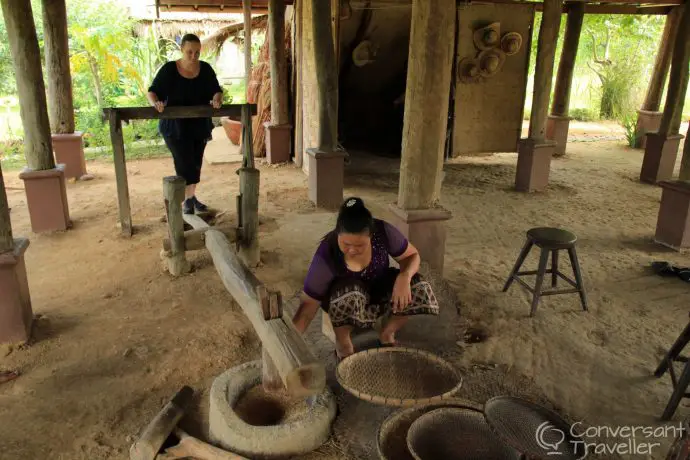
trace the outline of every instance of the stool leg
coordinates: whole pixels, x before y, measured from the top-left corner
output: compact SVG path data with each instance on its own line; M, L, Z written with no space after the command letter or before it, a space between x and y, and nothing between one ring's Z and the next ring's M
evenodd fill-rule
M575 247L570 247L568 250L570 260L574 273L576 280L577 288L578 288L581 301L584 311L588 311L587 300L583 284L579 263L576 252Z
M530 313L530 317L534 316L540 299L544 277L547 266L549 253L549 249L541 249L539 264L537 272L537 276Z
M659 365L654 374L657 378L662 376L669 368L674 358L676 358L690 341L690 323L688 323L683 331L674 343Z
M673 416L690 383L690 361L684 365L683 371L677 383L666 407L662 415L661 420L666 421L670 420Z
M557 287L558 273L558 259L559 251L559 249L552 250L552 286L553 288Z
M533 244L530 240L527 240L523 247L509 276L503 288L503 292L506 292L509 288L514 280L515 275L517 274L520 268L527 256Z

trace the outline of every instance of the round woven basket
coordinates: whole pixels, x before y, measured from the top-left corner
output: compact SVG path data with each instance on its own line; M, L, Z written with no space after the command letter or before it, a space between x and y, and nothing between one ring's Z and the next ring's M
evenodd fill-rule
M452 398L446 400L418 406L402 409L395 412L385 419L379 429L377 440L377 448L381 460L414 460L407 446L407 436L410 426L421 416L432 410L444 407L456 407L481 412L483 407L481 404L471 401L459 398Z
M516 460L520 458L520 453L503 443L493 432L487 424L482 412L465 408L445 407L430 411L418 418L410 427L407 438L407 447L415 460L435 460L442 459L447 460L462 459L485 460Z
M343 388L358 398L377 404L399 407L407 407L439 401L449 398L461 388L462 380L451 364L437 356L425 351L404 347L385 347L361 351L347 357L340 362L336 370L336 378Z
M506 444L511 446L531 458L538 459L546 459L573 460L583 458L583 439L572 435L570 427L558 414L541 406L519 398L508 396L499 396L486 401L484 412L487 422L496 435Z

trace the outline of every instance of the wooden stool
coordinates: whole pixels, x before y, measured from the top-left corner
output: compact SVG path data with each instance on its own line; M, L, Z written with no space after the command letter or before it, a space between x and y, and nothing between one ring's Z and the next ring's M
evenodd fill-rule
M660 378L668 369L670 372L672 383L674 390L661 417L661 421L667 421L672 418L682 398L690 396L686 391L690 382L690 363L688 358L680 355L684 348L690 340L690 323L688 323L669 351L663 359L654 373L655 377ZM677 379L674 369L674 362L681 362L685 363L679 379Z
M586 296L582 281L581 272L575 249L576 236L570 232L557 228L542 227L530 229L527 233L527 240L520 253L513 269L503 289L503 293L507 291L514 280L518 282L534 295L531 306L530 317L534 315L541 296L560 294L579 293L584 312L588 310ZM541 250L538 269L534 271L518 272L521 266L528 255L533 245L538 246ZM567 250L576 281L573 281L558 270L558 256L560 250ZM542 291L542 284L546 273L552 273L552 288L557 287L557 281L559 276L573 287L568 289ZM533 288L520 278L521 275L537 275L535 287ZM552 268L546 269L550 252L552 257Z

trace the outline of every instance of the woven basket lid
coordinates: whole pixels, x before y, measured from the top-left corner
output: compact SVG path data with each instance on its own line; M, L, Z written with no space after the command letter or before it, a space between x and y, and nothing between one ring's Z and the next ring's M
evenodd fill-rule
M487 423L482 412L465 408L445 407L430 411L420 416L410 427L407 437L407 446L415 460L447 460L462 459L485 460L516 460L520 458L520 453L502 442L491 429Z
M360 399L377 404L399 407L408 407L448 399L461 388L462 380L452 365L439 357L426 351L404 347L384 347L365 350L348 356L339 363L336 369L336 378L343 388Z
M407 446L407 434L410 427L421 415L433 410L444 407L457 407L480 412L484 409L481 404L468 400L460 398L452 398L445 400L431 403L402 409L394 412L384 420L379 429L377 439L377 449L381 460L415 460Z
M487 423L501 440L518 451L534 459L547 459L572 460L584 458L585 452L577 452L582 450L584 445L582 439L571 434L570 426L558 414L541 406L519 398L508 396L498 396L487 401L484 408L484 413Z

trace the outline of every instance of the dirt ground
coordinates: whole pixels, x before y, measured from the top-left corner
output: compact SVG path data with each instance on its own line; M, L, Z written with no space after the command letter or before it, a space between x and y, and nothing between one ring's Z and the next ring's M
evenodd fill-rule
M458 328L431 323L423 331L444 330L432 345L467 374L460 396L482 402L499 392L537 394L572 420L582 420L591 425L656 425L672 389L669 376L654 380L652 373L662 355L686 324L690 286L677 279L659 277L647 271L649 263L660 259L688 267L689 258L652 243L662 189L637 182L643 152L622 147L622 141L572 142L566 157L553 160L549 191L527 195L513 191L516 153L457 159L446 164L441 204L453 212L449 222L444 279L459 301ZM87 168L96 180L68 184L69 207L74 226L70 231L48 235L32 235L23 184L12 171L5 174L14 235L32 240L26 256L34 312L37 316L33 343L24 347L0 347L0 369L19 369L21 377L0 387L0 459L123 459L136 435L183 384L196 389L194 406L181 425L192 434L203 436L208 412L208 391L214 378L226 369L260 356L260 345L248 321L221 284L210 257L203 250L190 255L195 272L176 280L162 270L159 255L165 231L160 178L173 172L170 158L128 162L133 218L137 233L130 239L120 238L117 226L117 198L112 164L91 161ZM307 197L307 179L296 166L261 166L261 245L263 265L255 272L267 285L290 296L299 290L318 239L333 225L335 214L314 209ZM577 247L591 309L583 313L576 294L544 298L535 317L529 319L529 297L517 284L507 293L500 292L529 228L544 225L568 228L578 236ZM352 163L346 170L346 195L361 195L379 217L388 217L386 207L397 197L398 160L352 152ZM237 164L205 166L198 197L232 217L238 188ZM342 440L329 443L308 458L345 458ZM483 330L487 339L475 344L463 343L462 323ZM682 403L674 420L687 416L688 408ZM536 267L536 256L532 254L526 263ZM327 356L332 351L322 347L318 355ZM660 449L651 458L664 458Z

